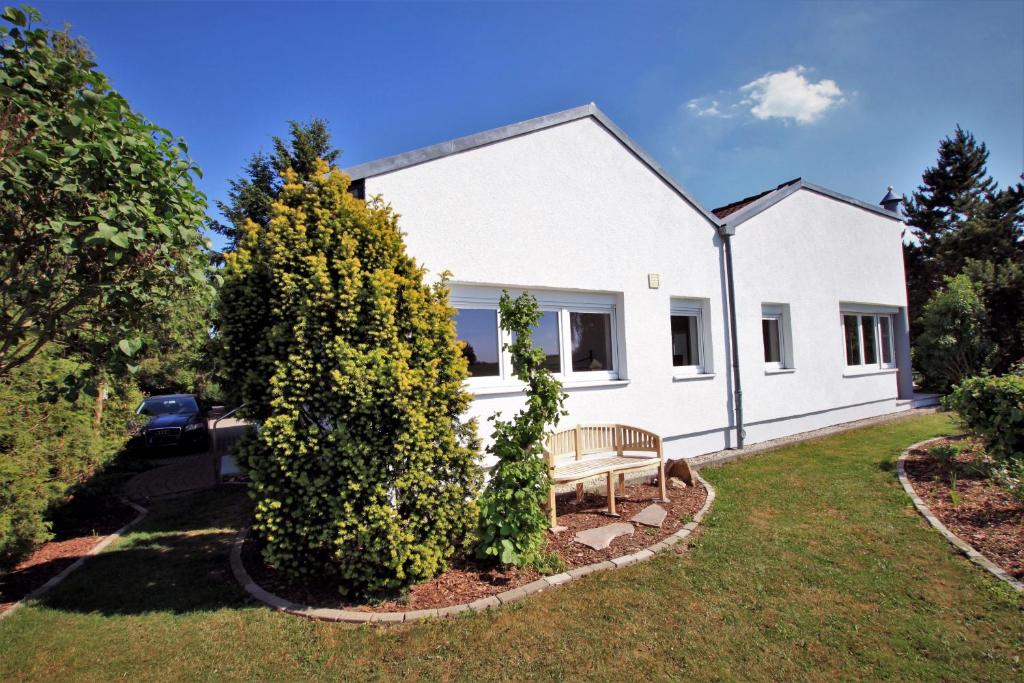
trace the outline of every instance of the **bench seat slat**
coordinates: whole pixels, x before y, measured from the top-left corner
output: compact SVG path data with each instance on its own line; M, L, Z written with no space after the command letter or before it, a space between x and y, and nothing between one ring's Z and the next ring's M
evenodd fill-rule
M610 471L623 471L660 465L660 459L656 457L620 457L616 456L571 462L557 466L553 469L552 478L557 483L571 482L582 478L606 473Z

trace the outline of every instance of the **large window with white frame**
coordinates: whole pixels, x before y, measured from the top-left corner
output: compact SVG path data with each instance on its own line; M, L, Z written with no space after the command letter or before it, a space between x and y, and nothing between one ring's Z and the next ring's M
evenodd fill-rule
M619 378L616 306L613 295L532 291L538 302L542 315L533 333L534 343L545 351L545 367L564 381L614 380ZM504 344L512 341L511 336L500 329L498 303L500 291L482 287L464 287L453 292L452 305L457 309L456 322L457 337L469 362L471 389L518 385L510 354L504 350Z
M850 310L842 310L841 317L843 331L845 364L848 368L868 370L873 368L884 369L895 367L893 330L894 326L893 314L878 312Z
M671 346L673 373L678 377L709 374L713 372L707 338L707 300L691 299L672 299L670 311Z

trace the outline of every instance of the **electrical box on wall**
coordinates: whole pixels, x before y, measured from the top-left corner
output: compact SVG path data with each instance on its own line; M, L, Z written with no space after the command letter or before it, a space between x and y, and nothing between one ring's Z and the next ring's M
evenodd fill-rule
M660 286L660 275L656 273L651 273L647 275L649 288L654 289L658 289Z

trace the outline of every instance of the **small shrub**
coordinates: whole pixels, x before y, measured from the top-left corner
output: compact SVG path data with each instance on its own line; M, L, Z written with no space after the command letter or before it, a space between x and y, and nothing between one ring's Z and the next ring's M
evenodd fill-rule
M509 565L534 565L540 570L548 561L540 555L549 520L543 510L551 484L547 464L542 456L542 441L547 430L556 425L563 413L564 394L560 384L543 365L545 355L543 350L533 346L532 331L538 324L541 315L535 298L525 293L513 300L505 290L500 301L500 325L513 335L513 341L504 347L511 352L516 377L526 384L526 406L510 421L500 420L496 414L490 418L494 424L493 443L487 450L499 459L481 499L478 557Z
M965 429L984 440L988 454L998 463L1014 462L1024 462L1024 375L1005 375L1000 377L976 377L968 379L956 386L951 394L943 398L943 406L956 412Z
M955 473L952 473L950 477L950 498L954 509L958 509L961 501L961 497L957 488L957 477Z
M962 449L951 444L943 444L929 449L928 452L929 456L947 468L951 466Z

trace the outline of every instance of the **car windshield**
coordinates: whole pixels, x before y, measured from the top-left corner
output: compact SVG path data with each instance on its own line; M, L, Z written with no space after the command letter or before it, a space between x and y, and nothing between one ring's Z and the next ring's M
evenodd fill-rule
M195 399L189 396L176 396L174 397L155 397L145 400L139 408L137 412L142 415L154 416L197 413L198 407Z

